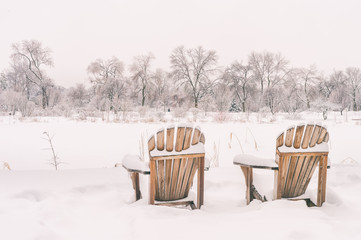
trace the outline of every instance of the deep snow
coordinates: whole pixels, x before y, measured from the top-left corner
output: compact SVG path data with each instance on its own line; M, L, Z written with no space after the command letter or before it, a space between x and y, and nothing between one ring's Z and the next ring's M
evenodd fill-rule
M279 132L295 123L321 120L318 114L304 114L301 120L289 120L279 117L275 120L256 118L243 121L217 123L213 122L196 122L205 134L206 140L205 148L207 156L211 158L218 154L219 167L213 167L205 173L205 201L202 209L192 211L188 208L153 206L147 205L147 177L141 177L141 186L144 199L134 203L134 194L128 174L122 167L113 167L127 154L141 154L141 135L145 143L149 135L168 123L117 123L73 121L61 118L41 118L36 121L21 121L4 117L0 119L0 161L8 163L12 170L0 169L0 219L1 239L146 239L239 239L243 238L270 239L361 239L361 151L359 145L361 141L361 126L358 122L332 115L327 121L321 121L327 126L330 133L330 155L333 165L328 171L326 203L320 208L308 208L303 201L280 200L263 203L254 200L248 207L245 203L245 189L244 178L239 167L232 164L234 156L242 152L268 158L274 156L275 140ZM255 184L260 193L271 199L273 187L273 171L260 169L255 171L254 178ZM42 139L44 130L53 135L55 150L63 164L59 166L60 170L56 171L47 163L51 157L48 142ZM316 198L317 171L306 194L312 198ZM144 157L147 158L146 148ZM232 142L230 137L232 131Z

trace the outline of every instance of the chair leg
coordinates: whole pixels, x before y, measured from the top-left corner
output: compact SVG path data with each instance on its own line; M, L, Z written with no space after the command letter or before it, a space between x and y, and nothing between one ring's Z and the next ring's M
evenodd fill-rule
M320 207L322 206L323 202L325 202L326 193L326 189L327 171L327 156L322 156L319 163L318 183L317 202L317 206Z
M150 167L150 178L149 183L150 181L149 192L149 204L154 205L155 201L155 181L156 175L155 177L156 171L156 165L155 161L150 161L149 165Z
M253 199L253 195L251 193L251 186L253 183L253 172L252 168L249 167L245 167L241 166L242 171L245 177L246 185L246 196L247 206Z
M137 202L140 198L141 200L141 194L139 182L139 173L133 172L132 174L131 172L131 177L133 185L134 191L135 189L136 200Z
M204 157L200 157L198 162L198 166L197 187L197 208L200 209L203 204L204 198Z

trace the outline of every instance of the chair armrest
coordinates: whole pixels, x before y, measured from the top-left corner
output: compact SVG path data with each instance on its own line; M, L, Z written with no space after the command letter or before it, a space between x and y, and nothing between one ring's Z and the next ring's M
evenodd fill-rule
M254 168L260 168L267 169L276 170L278 169L278 165L276 163L274 159L270 158L263 158L252 155L244 154L239 154L234 157L233 162L236 166L237 165Z
M148 163L142 162L140 156L136 155L127 155L123 157L122 162L122 166L129 172L136 172L144 174L150 174L150 169Z

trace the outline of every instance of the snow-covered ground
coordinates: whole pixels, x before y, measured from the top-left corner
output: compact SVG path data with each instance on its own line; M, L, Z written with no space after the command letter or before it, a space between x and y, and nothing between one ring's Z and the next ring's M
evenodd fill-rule
M219 167L213 167L205 173L205 200L201 210L192 211L188 208L153 206L147 205L147 177L142 177L141 182L144 199L134 203L134 194L129 176L123 168L114 166L127 154L142 154L142 142L145 147L149 135L159 128L171 123L150 123L140 122L126 123L88 122L76 121L60 118L39 118L22 121L7 117L0 118L0 162L9 164L11 171L6 168L0 170L0 221L1 239L88 239L239 239L244 238L269 239L361 239L361 127L357 113L349 114L348 119L335 113L330 115L327 121L321 121L323 114L302 114L294 121L280 116L273 118L258 116L226 122L200 121L196 123L206 135L206 155ZM232 164L233 156L242 152L265 157L273 157L275 150L275 141L277 134L292 124L309 121L320 122L327 126L330 134L330 155L333 165L328 171L327 194L326 201L321 208L308 208L303 201L293 201L281 200L262 203L255 201L246 207L244 178L239 167ZM271 196L273 185L273 173L269 170L256 170L254 176L255 185L262 195ZM62 163L57 171L48 163L52 156L48 142L43 139L45 130L52 136L55 150ZM317 171L307 192L313 199L316 195Z

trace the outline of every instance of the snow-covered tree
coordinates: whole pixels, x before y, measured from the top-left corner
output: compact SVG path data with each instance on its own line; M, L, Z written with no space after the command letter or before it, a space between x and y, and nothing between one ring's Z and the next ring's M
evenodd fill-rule
M43 109L49 106L49 88L53 87L53 82L47 75L44 68L53 66L53 62L50 49L43 47L41 42L34 40L26 41L19 43L12 44L12 48L13 52L11 56L14 63L19 69L18 74L24 74L27 82L29 84L35 85L40 91L41 95L41 100Z
M208 51L202 48L202 47L186 49L185 47L181 46L174 49L170 57L172 70L172 74L179 85L179 86L186 85L189 90L191 94L192 99L194 103L194 107L197 108L200 101L211 92L212 89L215 85L218 80L218 76L217 61L218 57L215 51Z
M136 56L133 63L130 68L131 74L132 74L131 78L133 81L133 83L136 87L136 91L137 93L141 93L141 105L143 106L145 105L145 101L149 94L148 89L152 76L151 65L151 61L155 58L153 54L149 53L150 54Z

